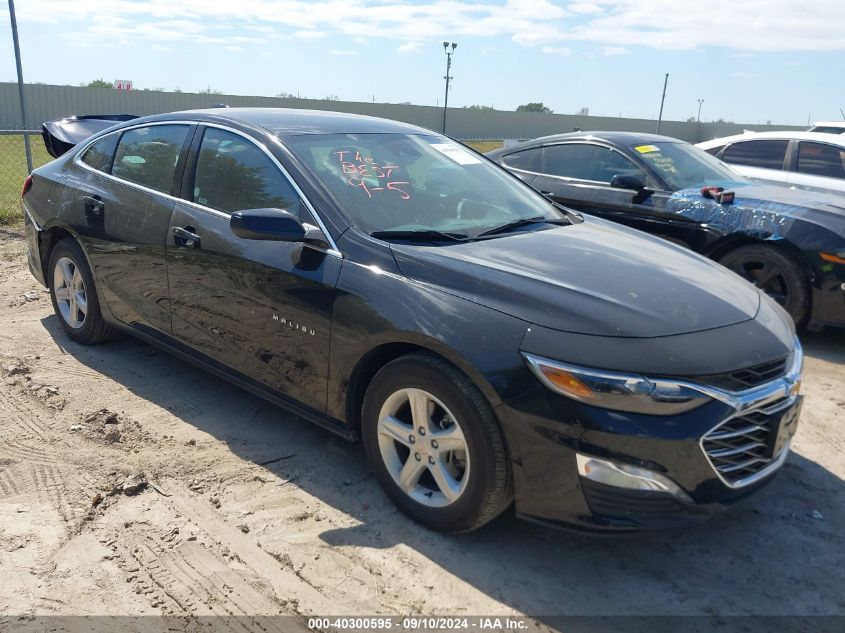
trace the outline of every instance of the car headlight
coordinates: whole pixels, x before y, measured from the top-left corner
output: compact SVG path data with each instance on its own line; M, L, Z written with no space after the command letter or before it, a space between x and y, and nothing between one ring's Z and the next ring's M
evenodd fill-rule
M671 380L649 379L641 375L595 370L569 365L530 354L523 354L532 370L545 385L556 392L583 403L612 410L665 416L686 412L701 406L713 399L699 391Z

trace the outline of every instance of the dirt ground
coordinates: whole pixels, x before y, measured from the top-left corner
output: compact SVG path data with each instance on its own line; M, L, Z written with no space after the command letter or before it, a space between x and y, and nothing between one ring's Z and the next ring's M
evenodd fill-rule
M805 406L792 457L775 482L748 502L696 529L625 537L584 537L516 521L511 512L469 536L444 536L424 530L396 511L379 489L360 449L177 359L130 338L93 348L74 344L62 334L47 295L27 271L19 232L0 232L0 614L421 614L550 616L554 615L845 614L845 330L806 336Z

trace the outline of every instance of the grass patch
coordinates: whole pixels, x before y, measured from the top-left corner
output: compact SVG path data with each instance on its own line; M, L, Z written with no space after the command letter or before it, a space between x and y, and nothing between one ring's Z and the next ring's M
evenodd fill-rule
M462 143L481 153L486 153L501 148L503 145L503 140L464 140Z
M20 204L20 194L22 185L27 173L26 159L23 135L0 135L0 225L18 224L22 219ZM40 135L30 135L30 143L32 152L33 168L38 167L52 160L47 152Z

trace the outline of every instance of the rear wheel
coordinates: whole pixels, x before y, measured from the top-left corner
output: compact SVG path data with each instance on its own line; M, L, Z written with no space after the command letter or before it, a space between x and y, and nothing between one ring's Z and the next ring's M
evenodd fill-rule
M116 331L103 320L93 278L82 249L74 239L65 239L58 242L51 253L48 268L48 282L54 310L63 329L71 339L84 344L96 344L112 338Z
M741 276L762 290L784 308L792 317L796 324L801 324L809 314L809 301L810 293L808 279L799 262L792 256L773 247L755 244L737 248L721 258L720 263Z
M365 449L382 487L401 510L419 522L433 529L450 532L470 531L493 519L508 506L512 498L512 478L503 438L492 411L483 396L465 375L440 358L424 353L414 353L391 362L376 374L367 391L363 406L362 432Z

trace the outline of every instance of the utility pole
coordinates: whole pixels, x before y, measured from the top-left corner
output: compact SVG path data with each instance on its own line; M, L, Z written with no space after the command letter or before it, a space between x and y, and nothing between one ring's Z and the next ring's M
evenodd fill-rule
M697 99L699 105L698 108L697 123L700 123L700 118L702 105L704 101L704 99Z
M445 93L443 113L442 132L444 135L446 132L446 123L447 111L449 88L450 82L452 78L450 74L451 66L451 61L452 55L457 47L457 43L451 43L444 40L443 45L447 60L445 80ZM449 48L451 45L451 51Z
M656 133L659 134L662 120L662 116L668 81L669 73L666 73L665 75L663 91L660 108L658 120L657 122Z
M15 58L16 64L22 124L28 173L32 173L32 160L29 136L27 132L26 112L23 77L17 26L14 4L14 0L8 0Z

